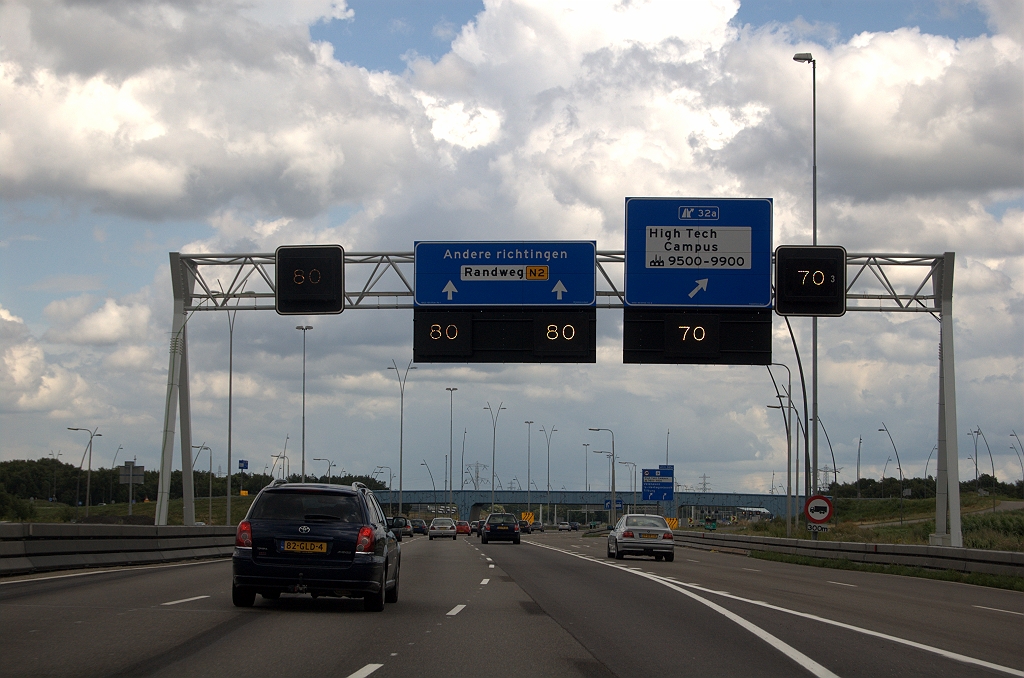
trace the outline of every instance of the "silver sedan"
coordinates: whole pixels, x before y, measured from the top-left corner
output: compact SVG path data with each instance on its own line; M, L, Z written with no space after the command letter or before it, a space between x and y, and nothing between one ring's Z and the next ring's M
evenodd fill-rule
M607 549L607 557L621 559L626 555L651 555L657 560L665 560L670 562L674 560L674 536L665 519L661 516L641 514L627 514L622 516L608 536Z
M457 533L455 522L451 519L438 517L433 519L428 529L428 539L433 540L434 538L449 537L455 541Z

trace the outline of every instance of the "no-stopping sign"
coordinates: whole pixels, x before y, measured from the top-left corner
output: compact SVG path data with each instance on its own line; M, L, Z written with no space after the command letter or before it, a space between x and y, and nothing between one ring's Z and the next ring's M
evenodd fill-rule
M805 505L805 516L810 523L821 524L828 522L833 517L833 504L828 498L822 495L814 495L808 499Z

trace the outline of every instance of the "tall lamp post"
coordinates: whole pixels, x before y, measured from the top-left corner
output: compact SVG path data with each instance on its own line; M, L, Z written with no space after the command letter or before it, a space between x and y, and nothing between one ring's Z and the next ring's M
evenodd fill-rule
M1018 454L1019 463L1021 464L1022 472L1022 497L1024 497L1024 457L1021 456L1021 453L1018 453L1016 448L1014 448L1011 441L1011 448L1014 452ZM1013 429L1010 435L1011 438L1016 438L1018 447L1022 446L1021 445L1020 438L1015 432ZM1021 449L1024 451L1024 448Z
M55 456L52 449L49 454L55 460L54 473L54 480L52 496L54 501L57 501L57 494L56 490L57 482L57 472L59 468L59 457L63 455L59 449ZM113 488L113 484L111 487ZM116 460L116 454L115 457Z
M192 446L193 449L198 449L197 458L203 449L208 450L210 455L209 462L209 510L208 525L212 525L212 450L205 442L199 446ZM193 469L195 465L193 462Z
M782 396L777 393L780 405L768 407L780 409L783 419L787 436L787 478L786 483L787 501L786 505L787 523L787 537L791 536L792 529L791 525L793 514L797 513L792 493L793 488L792 481L792 413L793 409L792 398L792 374L789 366L782 363L773 363L766 367L775 384L774 376L771 370L771 366L781 366L787 370L786 405L781 404Z
M553 425L549 432L542 426L540 430L544 433L547 445L547 495L546 502L548 506L548 513L550 516L551 506L551 502L550 495L551 491L550 474L550 446L552 434L558 430Z
M98 425L93 431L86 428L72 427L68 427L68 430L79 431L85 431L89 433L90 437L87 447L83 454L83 462L86 455L88 455L87 488L85 516L89 517L89 509L91 494L91 456L94 437L102 437L102 434L98 434ZM76 501L78 500L77 489L76 491Z
M611 496L610 524L614 526L616 522L616 504L615 475L615 447L614 432L608 428L590 428L589 431L608 431L611 435L612 446L611 453L612 457L611 462Z
M453 465L454 461L453 448L453 401L454 391L459 389L456 387L445 387L450 395L450 421L449 444L450 449L448 457L449 461L448 467L448 485L449 489L448 504L450 507L453 502L453 483L454 479L453 474Z
M436 485L434 484L434 480L428 465L423 458L421 465L425 466L428 471L431 480L434 499L434 509L432 513L435 518L437 517L437 504Z
M633 495L633 499L632 512L636 512L637 497L636 494L636 463L629 461L620 461L619 464L625 465L632 468L633 472L633 476L631 484L631 487Z
M490 511L494 512L495 486L495 472L496 450L496 424L502 410L507 409L502 406L504 402L500 402L497 411L493 409L488 401L486 407L482 408L489 411L492 421L492 462L491 469L492 473L491 484L491 500Z
M116 459L119 453L124 447L120 444L115 453L112 463L111 469L112 471L116 469ZM113 478L114 474L112 472L111 481L110 498L109 500L112 504L113 491L114 487L113 482ZM52 450L51 453L52 456Z
M588 456L590 444L583 442L585 462L585 477L584 492L589 492L589 483L588 464L589 458ZM585 514L585 523L589 522L588 519L588 504L584 502Z
M404 434L404 390L410 369L416 369L412 364L412 360L410 360L404 372L400 371L396 363L393 358L393 366L386 368L390 370L395 370L400 386L400 440L399 479L400 483L399 492L399 500L398 515L402 515L403 505L403 496L404 484L403 471L404 463L403 456Z
M811 53L798 53L793 56L794 61L812 64L812 245L817 246L817 177L816 154L816 62ZM812 415L815 426L812 435L812 451L814 472L813 474L814 492L817 493L818 445L818 367L817 346L818 320L816 315L812 320Z
M994 462L989 445L985 436L979 425L976 425L976 432L982 439L985 443L990 457L990 462L992 470L992 482L993 512L995 512L996 502L995 496L997 487L996 484L996 479L994 466Z
M305 404L306 348L306 332L314 328L312 326L305 325L301 326L296 326L296 330L301 330L303 334L303 359L302 382L302 440L301 463L301 474L302 482L305 482L306 473L305 472L305 433L306 429L305 424Z
M528 482L527 486L528 512L532 512L531 501L531 450L532 428L532 423L535 422L531 420L529 421L524 421L528 428Z
M901 526L903 523L903 487L904 479L901 464L895 444L891 434L884 423L883 421L883 427L879 429L879 432L886 432L893 446L895 454L896 454L898 470L900 474L900 498L901 520Z
M324 461L328 462L328 484L331 484L331 469L335 464L330 460L326 458L313 458L313 461Z

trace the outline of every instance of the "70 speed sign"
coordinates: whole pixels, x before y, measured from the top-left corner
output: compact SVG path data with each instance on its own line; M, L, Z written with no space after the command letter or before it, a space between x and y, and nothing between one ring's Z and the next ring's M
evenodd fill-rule
M833 515L834 508L832 502L826 497L822 495L813 495L806 501L804 512L808 521L815 524L823 524L829 522Z

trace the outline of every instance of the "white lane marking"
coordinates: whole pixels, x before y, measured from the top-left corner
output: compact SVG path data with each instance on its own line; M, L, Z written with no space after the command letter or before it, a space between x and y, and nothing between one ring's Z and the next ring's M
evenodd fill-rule
M465 604L456 605L452 610L446 612L447 616L454 616L463 610L466 606Z
M1024 613L1001 609L977 605L972 605L972 607L988 610L1002 612L1011 614L1015 615L1024 616Z
M151 565L104 569L41 577L33 577L0 581L0 586L10 584L42 581L58 579L93 575L116 572L150 569L164 569L168 568L226 562L230 558L218 558L208 560L158 565Z
M748 568L744 568L740 568L747 571L756 572L760 572L762 571L758 569Z
M689 562L698 563L702 561L700 561L686 558L688 559L685 559Z
M175 605L182 603L191 602L197 600L208 598L211 596L207 595L201 595L183 599L161 603L162 606L166 606Z
M489 569L493 569L495 566L493 564L489 564L488 567Z
M492 561L492 559L488 557L485 558L485 559L490 562Z
M484 578L480 583L480 585L486 585L489 583L490 579L488 578Z
M685 595L719 613L767 643L818 678L839 678L836 674L778 638L758 626L721 606L676 584L661 577L632 568L619 568L629 573L644 577ZM573 552L545 546L544 547L576 557Z
M811 614L785 608L761 601L756 601L722 591L716 591L692 583L679 585L691 587L702 592L718 594L734 600L812 620L886 640L936 654L943 657L971 665L980 666L1004 673L1024 678L1024 671L1019 670L913 641ZM627 572L669 585L674 584L661 576L645 573L638 573L625 570ZM571 551L563 551L554 547L527 541L532 545L560 552L575 557L579 557ZM597 560L597 564L611 565L603 561Z
M827 579L827 583L843 586L850 587L857 587L857 585L855 585L847 583L828 580Z
M365 678L383 666L383 664L378 664L370 663L348 676L347 678Z

